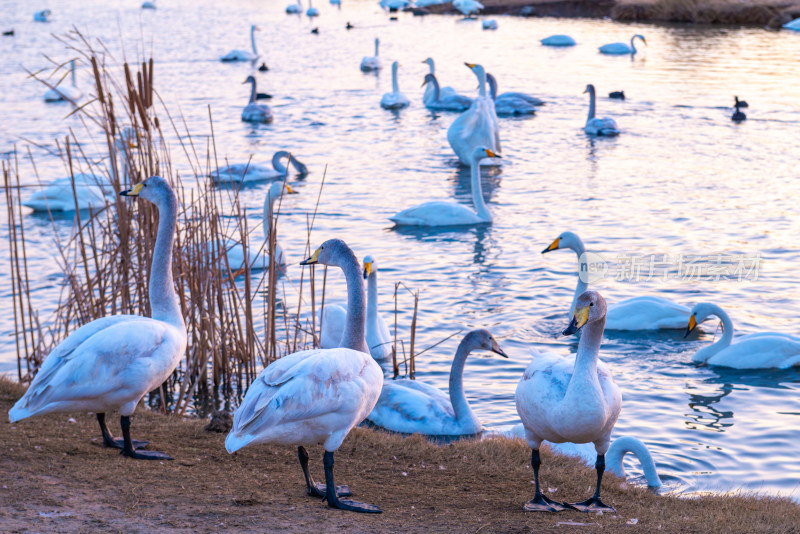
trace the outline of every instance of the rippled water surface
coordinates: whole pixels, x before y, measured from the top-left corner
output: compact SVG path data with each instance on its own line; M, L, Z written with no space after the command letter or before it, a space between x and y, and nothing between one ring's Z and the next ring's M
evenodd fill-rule
M37 183L27 156L28 140L42 179L65 175L64 166L51 152L71 127L83 138L98 134L63 106L42 103L43 87L25 73L72 57L50 34L64 34L73 24L93 38L102 39L118 60L154 53L157 91L172 110L179 104L194 135L203 144L209 133L208 105L213 113L218 154L233 162L268 161L275 149L290 149L311 168L311 174L297 185L302 194L284 201L279 232L282 246L292 260L302 259L307 211L312 211L325 164L328 171L312 242L336 236L346 239L360 256L372 253L380 267L382 313L390 323L394 281L422 290L416 344L424 348L461 329L490 327L511 357L509 361L476 353L467 363L464 382L473 407L488 427L515 424L514 389L534 347L564 354L575 352L575 340L560 337L576 280L576 257L567 250L541 256L539 252L566 229L580 234L590 250L606 255L759 254L763 261L754 280L603 280L594 285L612 302L636 295L662 295L687 305L709 300L729 310L739 333L773 331L799 333L797 175L800 117L800 35L754 29L653 26L590 20L498 18L497 32L482 32L479 23L443 16L416 17L401 13L394 23L372 2L347 2L341 10L321 2L318 20L285 15L283 2L160 1L157 11L142 11L137 0L113 8L102 2L49 1L53 22L34 24L29 2L0 1L0 25L16 28L16 37L0 37L0 152L20 149L22 181ZM715 336L715 324L707 323L700 338L683 340L680 334L607 334L602 353L623 392L624 404L614 435L635 435L647 442L661 471L676 489L698 491L743 488L797 497L800 464L800 374L796 370L747 372L692 366L691 354ZM501 119L503 167L484 176L484 193L495 218L491 226L455 231L395 231L387 218L399 210L433 198L470 203L469 171L459 169L445 136L454 114L431 115L421 104L422 59L435 57L440 81L468 93L477 85L463 61L480 62L499 79L501 90L525 90L548 101L534 119ZM250 23L259 23L258 44L271 71L258 75L260 89L273 94L274 124L253 129L239 120L249 89L242 85L250 65L219 63L218 56L233 48L248 48ZM52 254L53 226L42 217L27 217L32 287L42 318L57 304L59 271ZM401 60L400 84L413 106L395 114L377 105L391 83L388 67L380 76L362 74L357 65L379 35L384 66ZM583 90L587 82L597 85L599 113L615 117L623 132L619 138L592 140L581 131L588 105ZM423 355L417 362L418 378L445 388L458 336ZM596 46L626 39L633 33L645 33L649 45L637 58L600 56ZM16 372L13 322L7 313L1 322L0 372ZM537 40L554 32L571 34L580 44L570 50L540 47ZM729 106L735 94L749 101L748 121L734 125ZM245 191L246 203L259 218L266 184ZM173 161L184 176L191 170L173 138ZM410 299L404 299L398 321L407 340ZM341 276L329 273L329 291L344 299ZM92 80L84 63L77 79L86 93ZM603 97L611 90L626 90L624 103ZM72 221L58 221L56 229L68 233ZM2 287L9 288L7 269L2 267ZM292 266L288 278L297 280L300 267ZM629 471L641 473L629 459ZM0 258L8 266L5 246Z

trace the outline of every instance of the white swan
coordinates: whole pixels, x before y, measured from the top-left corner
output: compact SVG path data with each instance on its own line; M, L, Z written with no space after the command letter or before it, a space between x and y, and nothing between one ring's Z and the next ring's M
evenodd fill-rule
M382 9L391 11L395 11L403 9L412 5L412 0L380 0L379 4Z
M363 57L361 62L360 69L365 72L375 71L381 69L381 64L379 56L379 39L376 37L374 42L375 48L375 56L367 56Z
M110 187L105 177L88 173L74 174L75 191L73 195L73 181L70 176L62 177L51 182L42 190L34 191L22 204L36 211L47 212L71 212L76 210L76 202L78 211L88 209L97 210L105 208L108 203L108 196L110 189L106 190L104 186Z
M560 34L556 34L545 38L540 40L541 44L545 46L560 47L567 47L576 45L576 41L571 37L567 35Z
M367 419L375 425L391 431L409 434L418 433L423 435L442 436L472 435L480 433L483 429L481 422L473 412L465 395L463 387L463 373L465 361L472 351L481 349L491 351L505 358L508 357L487 329L477 329L466 334L459 345L451 366L449 385L449 395L439 389L418 380L403 379L386 380L378 402Z
M390 356L392 351L392 339L385 321L378 311L377 265L372 256L368 255L363 259L364 271L364 277L367 281L367 297L366 320L365 328L367 345L373 358L377 360L384 360ZM320 347L325 348L333 348L341 346L341 342L347 320L347 310L339 304L331 304L325 305L321 318Z
M621 42L607 44L600 47L599 48L600 53L610 55L615 55L636 54L637 52L634 41L637 38L641 39L644 44L647 44L644 36L637 34L630 38L630 45Z
M249 61L256 61L259 56L256 46L255 35L255 31L260 31L259 27L255 25L251 25L250 34L252 51L237 49L231 51L220 58L221 61L226 62Z
M288 4L285 10L286 14L300 14L302 11L302 5L300 0L296 0L296 2L294 3Z
M251 94L247 106L243 109L241 119L244 122L259 123L272 123L274 119L271 108L264 104L258 104L256 81L254 76L250 75L242 84L251 83Z
M155 204L160 214L150 273L149 290L151 317L128 315L112 315L95 320L80 327L59 344L46 358L25 394L8 413L12 423L31 416L68 411L92 411L96 413L105 446L121 448L123 455L138 459L169 460L169 456L159 452L139 451L130 436L130 418L141 398L147 393L157 388L171 375L185 352L187 335L172 277L172 245L175 232L178 207L176 196L167 182L162 177L154 176L119 194L126 196L138 196ZM105 411L120 410L123 440L114 440L105 423Z
M281 150L274 153L271 164L253 163L239 163L219 168L212 172L209 176L217 183L228 183L232 184L247 183L252 183L277 179L281 179L287 175L287 167L283 165L282 160L287 157L290 163L301 177L309 173L306 166L287 151Z
M742 369L766 369L771 368L786 369L800 365L800 337L774 332L762 332L741 336L734 339L734 328L732 320L724 310L715 304L701 303L692 308L686 332L686 336L710 316L716 316L721 320L723 327L723 334L719 340L711 345L700 349L691 358L695 363Z
M146 1L142 3L141 8L144 9L156 9L155 0L146 0Z
M397 226L424 226L428 227L474 225L492 222L492 216L483 198L480 176L480 162L484 157L497 158L502 157L485 147L478 147L473 150L471 161L471 181L473 209L459 203L447 201L430 201L402 211L390 218Z
M625 479L626 475L623 463L624 455L630 452L635 455L640 463L649 487L654 488L661 487L663 484L657 472L655 463L649 451L644 443L637 438L630 436L622 436L613 441L606 454L606 466L605 470L612 473L620 478Z
M348 290L348 317L342 348L306 350L287 355L268 365L249 388L240 406L234 414L233 427L225 442L229 454L250 444L263 443L298 446L298 455L305 478L309 495L325 498L329 506L352 511L380 513L376 506L339 498L349 492L335 485L333 473L334 454L352 428L364 420L374 407L379 397L383 380L382 369L369 354L364 335L365 305L363 283L358 262L351 249L342 240L332 239L322 244L302 265L319 264L339 266L344 272ZM325 486L315 484L308 470L308 455L303 445L324 444L324 453Z
M660 297L645 296L627 299L612 305L608 309L605 326L607 330L642 330L683 329L689 319L690 312L689 308ZM588 273L588 262L584 245L581 239L574 232L564 232L542 251L542 254L561 249L569 249L574 251L578 258L578 281L568 315L573 314L578 297L588 289L588 282L581 276L581 272Z
M423 101L428 109L435 111L463 111L469 108L472 102L470 98L457 94L453 91L448 95L443 95L439 87L438 81L434 74L429 73L425 75L423 86L427 87L423 97Z
M384 94L381 99L380 104L384 109L401 109L410 105L408 98L403 93L399 91L397 73L399 65L398 61L394 61L392 64L392 92Z
M498 85L495 77L489 73L486 74L488 85L489 83L491 95L495 101L495 105L499 101L506 99L518 99L523 101L532 106L541 106L545 103L542 99L520 92L507 92L497 95Z
M270 258L268 249L270 236L270 230L273 226L274 203L284 194L296 194L297 192L288 185L276 180L268 189L263 208L263 216L262 223L264 234L264 244L262 249L261 244L250 241L250 248L251 252L248 257L248 261L251 271L259 271L268 269ZM233 272L243 269L245 265L244 249L241 242L230 239L227 239L223 244L226 253L228 265ZM280 245L277 241L275 247L276 267L280 270L284 270L286 266L286 257ZM211 248L216 251L216 246Z
M51 10L47 9L34 13L34 21L41 22L49 22L50 20Z
M544 104L543 100L518 92L507 92L497 96L497 82L493 75L487 72L486 76L490 89L490 95L494 103L497 116L522 115L532 115L536 113L535 106L539 106Z
M609 447L611 434L621 409L622 395L608 368L597 359L605 324L606 305L602 295L593 291L587 291L578 298L574 315L563 335L572 335L583 328L576 356L572 358L548 354L535 354L533 360L526 370L516 389L516 406L524 426L526 439L532 450L531 464L534 471L535 497L524 506L525 511L561 511L566 506L585 512L615 511L600 500L600 490L605 464L604 456ZM538 473L540 464L539 447L544 440L554 443L570 442L577 443L594 443L596 454L597 487L594 495L586 501L566 505L552 501L540 491Z
M312 6L312 0L308 0L309 6L306 12L306 15L311 18L311 17L315 17L319 15L319 11L317 7Z
M476 0L453 0L452 4L454 8L461 12L464 15L468 17L472 14L477 14L480 10L484 9L484 5Z
M71 60L71 85L58 86L47 90L44 95L44 102L55 102L66 101L75 102L82 97L82 93L76 84L76 75L75 60Z
M501 152L497 114L495 110L494 103L486 91L486 76L485 71L481 65L465 63L476 75L479 82L479 94L473 101L469 109L456 118L448 129L447 140L463 165L471 165L471 157L476 147L486 147L496 154Z
M595 116L596 102L595 88L592 84L588 84L584 92L590 94L590 105L586 123L584 129L587 134L595 136L614 136L619 134L620 132L616 123L613 118L607 117L599 118Z
M783 25L782 28L796 31L800 31L800 18L797 18Z

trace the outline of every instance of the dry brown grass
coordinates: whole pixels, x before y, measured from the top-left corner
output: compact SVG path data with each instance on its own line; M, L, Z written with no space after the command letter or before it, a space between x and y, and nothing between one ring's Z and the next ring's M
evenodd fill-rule
M366 429L355 429L336 455L338 482L350 484L356 498L379 505L385 513L374 517L332 510L316 499L307 498L293 447L254 446L228 456L223 445L225 434L203 432L204 421L165 417L140 408L134 422L135 436L152 440L151 449L169 452L177 460L165 463L132 461L97 445L98 430L94 418L84 413L45 416L13 424L0 422L0 529L4 532L192 532L499 532L507 533L554 532L796 533L800 524L800 507L787 500L740 495L687 499L657 496L643 488L620 489L620 480L607 474L603 499L617 507L619 514L587 515L575 511L541 515L522 512L522 504L533 496L528 448L523 442L500 439L460 442L445 446L435 446L418 437L404 438ZM553 456L544 450L542 474L545 487L556 488L555 498L580 500L590 495L595 473L575 459ZM5 413L24 390L20 385L0 380L0 412ZM321 447L311 448L312 472L321 479ZM632 518L639 519L636 525L625 524Z

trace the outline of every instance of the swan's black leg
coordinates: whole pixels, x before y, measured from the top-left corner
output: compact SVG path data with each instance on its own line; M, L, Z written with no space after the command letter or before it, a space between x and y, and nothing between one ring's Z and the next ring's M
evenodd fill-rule
M105 447L122 449L124 444L123 438L115 438L108 428L105 419L105 413L97 413L96 415L103 437L103 446ZM138 449L146 447L149 443L149 441L132 440L133 449Z
M151 451L135 451L130 435L130 416L121 416L121 424L123 435L123 447L121 453L124 456L136 459L149 460L173 460L173 458L161 452Z
M308 469L308 461L309 457L306 449L302 446L298 446L298 458L302 467L307 486L307 495L325 499L326 493L326 485L321 483L315 483ZM352 495L347 485L340 485L336 487L337 496L344 497Z
M596 491L592 497L584 501L577 503L567 503L567 506L583 512L608 512L617 513L614 508L603 503L600 498L600 491L602 479L605 468L605 462L604 455L598 455L596 463L597 481Z
M541 492L540 487L538 473L541 462L538 449L532 449L531 464L534 472L535 492L535 497L524 505L524 511L547 512L557 512L567 509L563 504L552 500L547 497Z
M333 452L326 451L323 460L326 483L326 494L325 499L330 507L351 511L363 513L382 513L382 511L376 506L347 499L340 499L332 488L336 488L334 479L333 470L334 461Z

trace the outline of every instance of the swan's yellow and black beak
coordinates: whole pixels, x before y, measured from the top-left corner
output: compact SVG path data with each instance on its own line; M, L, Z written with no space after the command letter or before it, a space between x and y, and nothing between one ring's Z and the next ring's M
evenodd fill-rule
M141 182L129 190L120 191L120 196L124 196L133 197L138 196L145 185L144 182Z
M496 341L492 338L491 343L492 346L490 350L495 353L505 358L508 358L508 356L502 349Z
M502 158L502 156L488 149L486 149L485 152L486 152L486 156L492 158Z
M285 185L285 190L287 194L297 194L299 193L290 186L291 185L285 184Z
M697 324L696 319L696 315L692 314L689 320L686 331L684 337L685 338L689 336L692 331L696 328Z
M588 320L589 314L589 306L585 306L576 310L570 323L568 327L563 331L562 335L571 335L577 332L585 325Z
M301 262L300 261L300 265L313 265L318 263L318 259L322 248L318 248L312 255L312 256Z
M555 250L559 249L560 239L561 238L556 238L550 245L541 252L542 254Z
M647 45L647 42L645 38L643 37L642 36L642 40L645 45Z
M468 68L473 69L476 65L477 64L467 63L465 61L465 64Z
M365 262L364 265L363 276L364 280L368 278L372 271L372 263L374 262Z

